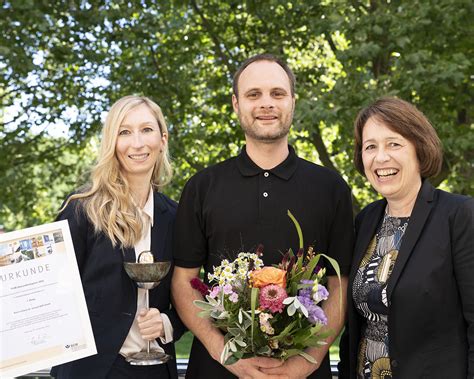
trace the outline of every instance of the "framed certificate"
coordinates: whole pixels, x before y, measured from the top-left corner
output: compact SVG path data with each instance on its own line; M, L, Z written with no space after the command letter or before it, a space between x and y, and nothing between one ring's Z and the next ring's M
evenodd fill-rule
M67 220L56 222L0 235L0 377L24 375L31 372L92 355L97 353L69 228Z

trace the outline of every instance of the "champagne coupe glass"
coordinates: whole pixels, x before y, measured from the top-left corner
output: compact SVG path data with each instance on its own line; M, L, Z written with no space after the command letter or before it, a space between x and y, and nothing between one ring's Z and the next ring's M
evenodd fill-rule
M158 286L162 279L166 276L170 269L171 265L171 261L164 261L154 262L154 257L150 251L143 251L138 257L138 263L124 262L124 268L129 277L135 282L138 287L146 290L145 294L146 298L146 306L149 310L149 290ZM150 341L147 341L147 347L146 351L142 351L131 355L125 359L132 365L155 365L165 363L172 357L160 351L152 350L150 348Z

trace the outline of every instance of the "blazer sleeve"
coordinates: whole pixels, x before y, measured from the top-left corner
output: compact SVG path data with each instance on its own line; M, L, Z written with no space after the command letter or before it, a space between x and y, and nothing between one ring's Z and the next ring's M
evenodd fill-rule
M80 203L78 200L73 200L68 203L65 209L60 212L55 221L67 220L68 222L77 262L80 272L82 272L85 262L87 251L87 239L89 224L87 217L84 212Z
M452 238L451 242L455 275L459 290L462 304L464 317L467 325L467 338L469 347L468 356L468 378L474 377L474 273L474 198L470 198L460 204L451 223L451 234Z

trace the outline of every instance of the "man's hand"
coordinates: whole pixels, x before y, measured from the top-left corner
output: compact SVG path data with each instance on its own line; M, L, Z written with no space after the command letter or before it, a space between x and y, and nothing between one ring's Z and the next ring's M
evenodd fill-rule
M284 379L288 377L284 376L277 375L275 376L270 376L261 371L265 369L277 369L282 366L283 362L279 360L270 358L260 357L253 357L255 358L242 359L231 365L223 366L228 370L240 378L245 379Z
M160 311L154 308L147 309L141 309L137 318L139 330L141 335L144 340L152 340L156 339L160 337L164 337L164 329L163 322Z
M272 375L278 375L278 377L288 379L305 379L318 368L320 363L314 365L304 358L300 356L293 356L286 361L279 367L266 368L262 368L261 371L266 374L271 375L271 379L275 377Z

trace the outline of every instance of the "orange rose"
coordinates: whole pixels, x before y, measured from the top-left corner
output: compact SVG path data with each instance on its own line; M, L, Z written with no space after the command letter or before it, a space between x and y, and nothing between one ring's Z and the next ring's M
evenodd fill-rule
M277 268L271 267L265 267L261 269L253 271L251 274L251 281L252 287L257 288L261 288L265 286L270 284L274 284L286 289L286 271Z

